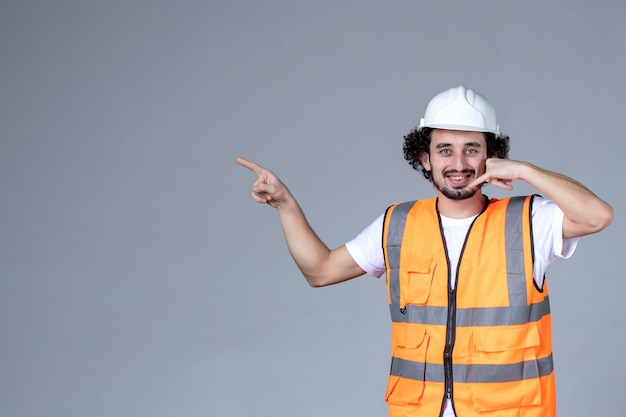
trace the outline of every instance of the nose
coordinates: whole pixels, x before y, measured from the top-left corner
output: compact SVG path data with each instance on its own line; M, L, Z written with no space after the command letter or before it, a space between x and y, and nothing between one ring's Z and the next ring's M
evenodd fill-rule
M455 170L462 171L466 166L466 158L464 153L457 153L453 156L452 166Z

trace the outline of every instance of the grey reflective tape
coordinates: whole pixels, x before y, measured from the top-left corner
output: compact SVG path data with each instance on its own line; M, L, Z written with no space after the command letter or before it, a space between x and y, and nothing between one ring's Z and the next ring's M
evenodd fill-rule
M425 306L421 305L407 304L405 312L403 313L399 310L397 304L390 304L390 313L392 322L397 322L421 324L438 325L446 326L448 310L448 307Z
M497 326L516 325L539 321L545 316L550 315L550 309L549 298L547 295L541 302L533 304L521 306L478 308L457 308L456 315L456 327L483 326ZM395 322L445 326L447 323L447 307L424 306L408 304L405 313L401 313L397 307L392 304L390 308L391 320Z
M398 204L392 212L388 225L386 245L386 254L389 264L389 283L391 303L393 305L399 306L400 302L400 283L399 274L400 252L406 221L408 213L415 203L414 201Z
M499 365L473 365L459 367L463 369L458 371L454 368L454 373L455 381L463 382L486 383L509 382L538 378L549 375L553 370L553 362L552 355L543 358L526 361L513 364ZM465 376L461 373L466 370ZM458 374L462 375L460 381Z
M526 197L519 196L510 198L506 211L505 224L505 236L506 258L507 278L508 282L509 302L510 306L522 306L527 304L526 273L524 259L523 228L522 226L524 202Z
M415 362L395 357L392 357L392 361L390 374L394 376L400 376L404 378L416 380L420 381L424 381L444 383L445 379L444 366L440 364L425 363Z
M455 364L453 367L454 383L487 383L512 382L538 378L550 375L554 370L552 354L546 357L512 364L466 365ZM392 357L391 375L400 376L404 378L422 381L444 383L444 368L442 364L424 363L415 362L399 358Z

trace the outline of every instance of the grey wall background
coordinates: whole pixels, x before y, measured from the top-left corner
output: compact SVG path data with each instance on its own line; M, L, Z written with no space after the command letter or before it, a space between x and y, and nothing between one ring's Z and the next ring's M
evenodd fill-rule
M382 416L387 412L383 399L389 363L389 325L384 282L367 276L332 288L310 290L289 258L274 211L248 198L253 175L233 162L236 156L248 157L274 170L297 195L316 231L334 248L351 238L392 203L434 194L432 188L402 160L402 136L416 125L428 99L445 88L466 83L495 103L502 129L513 138L511 156L575 177L615 206L616 220L606 232L583 239L574 258L554 264L548 277L552 295L560 416L625 416L626 403L621 384L626 368L622 359L626 330L623 320L624 250L623 132L626 61L625 1L298 1L1 1L0 7L0 416L31 416ZM533 192L523 184L516 184L515 193Z

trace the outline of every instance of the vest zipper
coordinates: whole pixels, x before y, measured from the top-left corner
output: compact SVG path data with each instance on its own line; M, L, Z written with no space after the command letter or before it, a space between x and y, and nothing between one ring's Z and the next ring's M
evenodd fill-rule
M455 342L456 332L456 292L454 288L449 291L448 310L448 315L446 335L446 343L444 351L444 361L445 383L445 393L446 399L453 399L453 373L452 354Z
M448 270L448 276L447 280L448 290L448 309L446 327L446 340L443 354L444 366L444 381L445 389L442 407L442 413L445 406L446 401L450 400L451 406L453 406L453 368L452 355L455 342L456 332L456 284L453 288L451 284L450 267L450 260L448 255L447 246L440 219L441 236L443 240ZM454 281L458 280L458 263L457 266L457 273Z
M446 400L450 400L451 405L454 410L453 373L453 367L452 356L456 335L456 314L457 310L456 301L456 290L458 286L458 281L461 263L466 244L473 226L478 216L472 222L469 227L458 259L455 277L455 284L452 288L450 277L450 260L440 214L437 205L436 209L439 222L440 232L443 242L448 270L448 311L446 327L446 340L443 357L444 361L444 372L445 390L441 413L442 415ZM485 195L485 204L479 215L485 211L490 201Z

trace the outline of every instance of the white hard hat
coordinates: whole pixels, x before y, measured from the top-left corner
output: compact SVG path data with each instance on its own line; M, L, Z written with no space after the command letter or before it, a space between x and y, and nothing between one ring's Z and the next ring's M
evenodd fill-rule
M463 86L460 86L455 88L451 88L435 96L428 104L426 110L424 117L420 119L420 128L425 128L423 127L456 130L490 132L499 135L499 127L496 122L496 116L494 107L482 96L474 91Z

